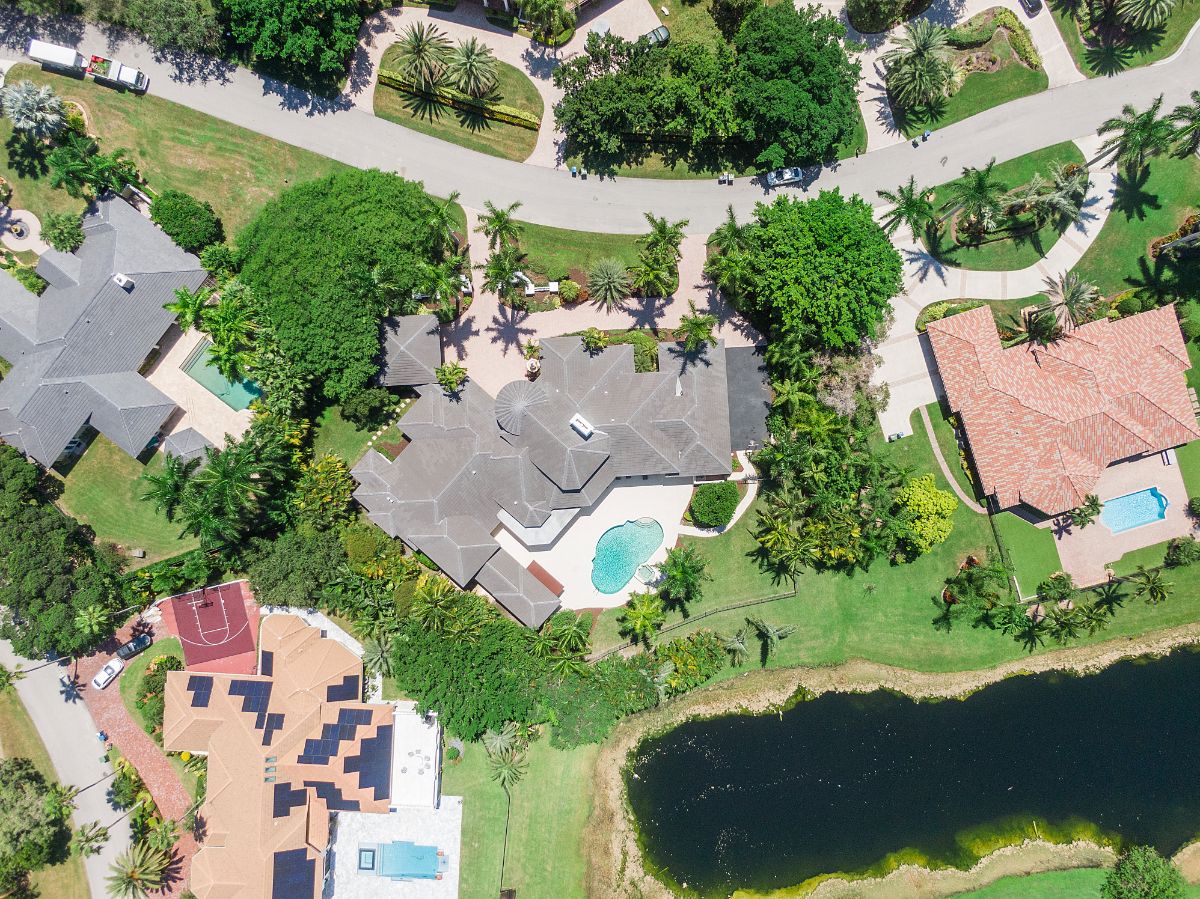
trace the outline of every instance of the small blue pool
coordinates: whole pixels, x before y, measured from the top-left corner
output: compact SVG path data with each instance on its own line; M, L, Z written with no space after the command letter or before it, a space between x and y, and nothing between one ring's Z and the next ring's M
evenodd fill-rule
M1165 519L1168 500L1155 486L1147 489L1115 498L1104 502L1101 514L1101 521L1115 534Z
M253 400L258 398L263 394L261 388L253 382L244 380L232 382L225 378L211 362L212 341L204 338L189 356L182 367L183 371L234 410L240 411L248 408Z
M656 520L649 518L640 518L609 529L598 540L592 570L592 584L603 594L613 594L622 590L633 577L639 566L646 562L662 543L664 536L663 528Z

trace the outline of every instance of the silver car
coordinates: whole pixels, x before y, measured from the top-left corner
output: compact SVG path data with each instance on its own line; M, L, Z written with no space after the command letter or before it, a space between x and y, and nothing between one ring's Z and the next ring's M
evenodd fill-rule
M99 690L105 689L108 685L112 683L124 668L124 661L119 658L112 658L93 678L91 682L93 687Z

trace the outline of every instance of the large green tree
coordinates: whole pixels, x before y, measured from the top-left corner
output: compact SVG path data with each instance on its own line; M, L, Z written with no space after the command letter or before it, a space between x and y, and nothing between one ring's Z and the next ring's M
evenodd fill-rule
M302 82L335 81L344 73L347 61L355 45L362 20L362 6L355 0L221 0L219 4L233 40L247 49L254 60Z
M51 786L27 758L0 759L0 883L10 888L28 873L39 870L53 860L55 852L64 849L70 834L61 816L57 814L49 801Z
M327 395L340 401L363 388L378 369L379 319L416 290L423 265L433 260L435 239L431 223L436 207L418 184L377 170L350 170L293 187L263 209L238 238L242 280L251 286L284 354L291 360L298 375L322 386ZM386 286L371 274L384 264L390 275Z
M1101 899L1181 899L1185 894L1184 880L1178 868L1149 846L1138 846L1129 849L1122 853L1115 867L1107 876L1101 887Z
M773 337L786 336L798 338L815 347L839 350L854 347L864 339L881 337L881 325L890 300L902 287L900 256L872 216L871 207L856 195L846 200L836 189L805 201L779 196L772 204L758 204L754 219L743 229L744 251L735 249L728 252L745 254L747 270L742 278L738 305Z

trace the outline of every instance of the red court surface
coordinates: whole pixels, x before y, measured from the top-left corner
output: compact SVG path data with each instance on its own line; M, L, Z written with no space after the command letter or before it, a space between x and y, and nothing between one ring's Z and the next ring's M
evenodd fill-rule
M258 609L246 581L237 581L190 592L164 600L160 606L166 628L181 640L187 669L219 673L252 674L256 672L256 636L259 618Z

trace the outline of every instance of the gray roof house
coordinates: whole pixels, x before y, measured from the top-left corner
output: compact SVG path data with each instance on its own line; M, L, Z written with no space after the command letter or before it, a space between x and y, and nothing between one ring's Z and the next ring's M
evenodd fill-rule
M38 298L6 272L0 270L0 354L14 368L0 384L0 438L46 466L52 465L85 426L91 425L132 457L142 452L176 410L174 402L140 376L139 370L175 319L164 307L181 285L196 290L207 277L196 257L179 249L161 230L121 200L110 196L97 201L83 218L84 243L75 254L49 250L40 259L36 270L50 285Z
M559 598L544 580L504 551L492 535L503 525L529 547L550 544L581 510L594 505L617 480L647 475L724 476L730 472L730 428L723 344L681 364L678 345L659 346L659 372L635 373L633 347L621 344L590 355L576 336L542 340L541 375L536 382L515 381L503 387L495 398L469 380L457 398L448 398L436 384L416 384L420 397L402 419L402 429L412 442L392 461L372 450L352 472L360 483L355 496L382 529L429 556L460 588L478 584L524 624L537 628L559 607Z

